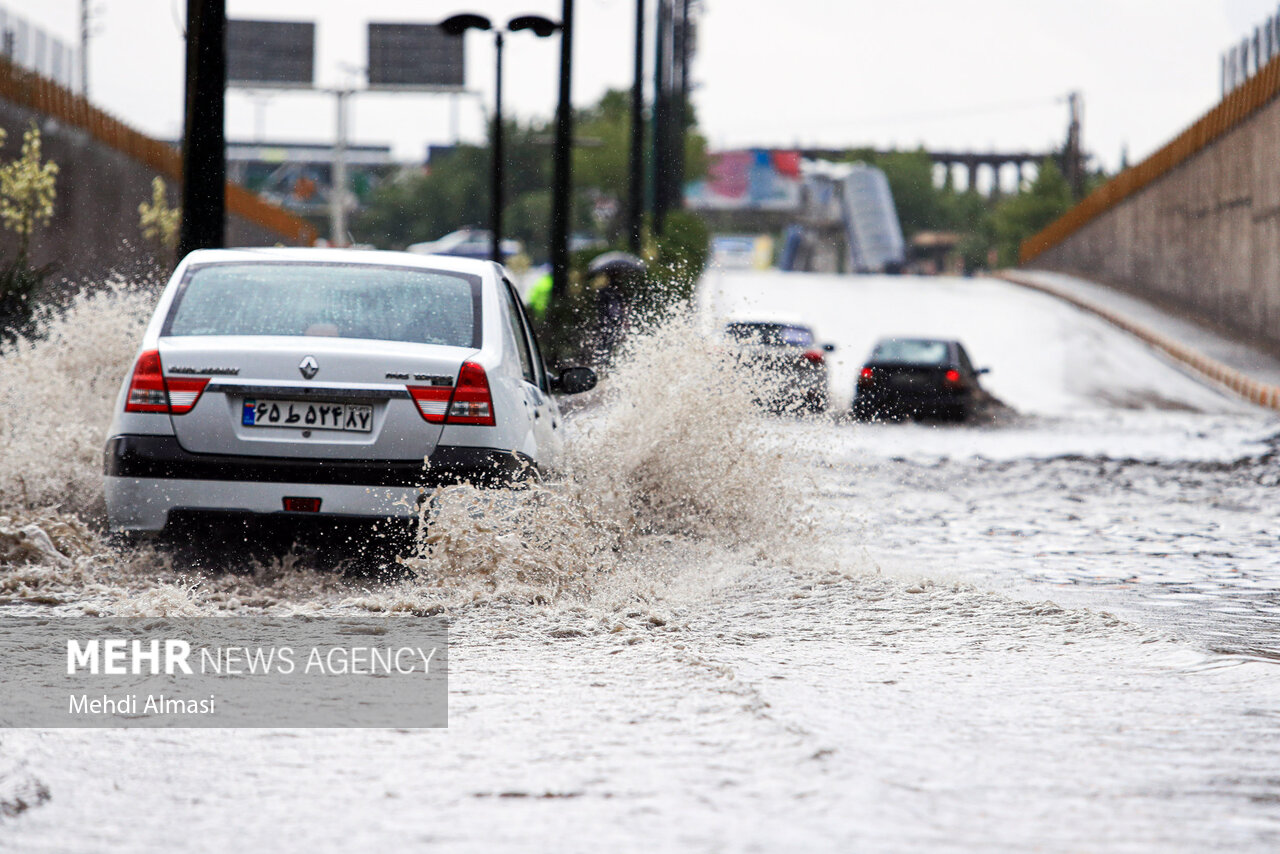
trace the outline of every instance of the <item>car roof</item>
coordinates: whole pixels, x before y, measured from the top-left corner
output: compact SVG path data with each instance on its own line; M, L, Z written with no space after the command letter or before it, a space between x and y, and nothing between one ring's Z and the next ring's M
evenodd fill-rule
M794 327L807 329L811 331L811 327L798 318L794 319L786 317L763 318L755 317L731 317L724 322L726 327L738 325L762 325Z
M876 347L884 343L901 341L919 343L933 343L944 344L950 346L958 346L960 342L954 339L929 338L910 336L889 336L877 340Z
M428 255L396 251L306 247L245 247L239 248L195 250L185 257L184 263L188 265L229 262L278 262L390 265L449 271L483 276L494 269L491 261L448 255Z

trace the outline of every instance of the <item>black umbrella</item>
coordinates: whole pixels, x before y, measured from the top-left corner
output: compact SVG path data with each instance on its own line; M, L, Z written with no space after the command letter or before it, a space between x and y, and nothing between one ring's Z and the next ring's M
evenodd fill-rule
M618 251L612 251L601 255L592 260L588 266L588 273L593 276L601 274L612 275L643 274L645 270L645 264L641 259L629 253Z

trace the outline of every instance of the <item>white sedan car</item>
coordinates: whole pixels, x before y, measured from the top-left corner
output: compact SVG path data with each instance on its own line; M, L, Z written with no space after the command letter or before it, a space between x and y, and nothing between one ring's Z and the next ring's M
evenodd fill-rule
M552 392L575 393L594 386L594 373L581 367L549 375L523 308L503 267L486 261L403 253L321 249L239 249L194 251L181 263L160 297L132 371L123 381L105 447L105 488L109 525L115 533L158 533L177 516L205 514L282 514L380 518L413 516L421 488L459 481L496 486L556 464L564 423Z

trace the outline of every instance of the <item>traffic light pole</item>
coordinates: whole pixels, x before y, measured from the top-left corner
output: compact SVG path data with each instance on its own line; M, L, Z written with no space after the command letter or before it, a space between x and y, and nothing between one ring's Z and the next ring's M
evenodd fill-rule
M178 252L179 259L195 249L222 247L224 242L226 175L225 131L226 48L225 44L226 22L225 0L187 0L186 82L181 194L182 214Z

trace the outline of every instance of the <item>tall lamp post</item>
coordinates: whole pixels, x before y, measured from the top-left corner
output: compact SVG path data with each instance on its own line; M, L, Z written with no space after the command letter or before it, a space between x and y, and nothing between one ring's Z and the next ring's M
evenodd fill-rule
M224 240L226 166L225 151L226 19L225 0L188 0L186 74L181 200L182 208L178 254L179 259L195 249L222 247Z
M503 261L501 248L502 238L503 179L504 166L502 100L504 29L495 29L488 18L477 14L465 13L448 17L440 25L445 32L454 36L462 36L467 30L494 31L496 60L495 102L491 143L492 164L491 169L491 260L498 263ZM511 19L508 23L505 32L531 31L540 38L549 37L560 29L560 25L544 17L533 15L525 15Z

